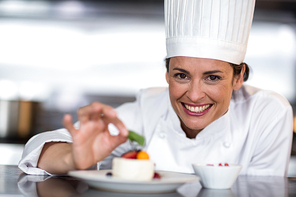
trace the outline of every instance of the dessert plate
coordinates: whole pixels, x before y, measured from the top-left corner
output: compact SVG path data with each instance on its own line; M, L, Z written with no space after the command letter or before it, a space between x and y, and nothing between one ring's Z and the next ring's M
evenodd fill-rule
M199 181L201 179L197 176L192 174L186 174L174 172L162 171L155 171L161 175L161 179L154 179L150 181L131 181L125 180L110 176L105 175L113 170L83 170L81 171L70 171L68 174L73 177L78 178L82 180L87 183L91 187L101 190L114 192L131 193L164 193L175 192L178 187L187 182Z

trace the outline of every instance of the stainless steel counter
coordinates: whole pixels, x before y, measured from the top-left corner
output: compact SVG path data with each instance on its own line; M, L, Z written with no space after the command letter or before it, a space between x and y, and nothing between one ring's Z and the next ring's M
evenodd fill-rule
M5 196L28 196L32 197L37 196L61 196L65 197L70 196L108 196L127 196L131 197L136 196L151 197L155 196L176 197L184 196L189 197L196 197L194 196L203 197L215 196L232 197L236 196L243 197L250 197L248 196L256 197L267 196L271 197L294 196L296 195L296 178L290 177L291 178L275 177L254 177L240 176L230 190L213 190L201 188L199 182L189 183L179 187L177 191L173 193L161 194L145 194L141 195L137 194L130 194L116 193L101 191L89 188L84 182L67 176L61 177L38 176L26 175L21 172L16 166L8 165L0 165L0 197Z

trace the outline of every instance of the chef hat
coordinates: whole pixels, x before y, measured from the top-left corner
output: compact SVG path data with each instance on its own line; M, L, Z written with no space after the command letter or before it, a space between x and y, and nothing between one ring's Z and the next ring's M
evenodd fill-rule
M165 16L166 36L167 58L177 56L184 56L216 59L236 64L242 63L244 59L246 51L249 34L250 32L255 4L255 0L165 0Z

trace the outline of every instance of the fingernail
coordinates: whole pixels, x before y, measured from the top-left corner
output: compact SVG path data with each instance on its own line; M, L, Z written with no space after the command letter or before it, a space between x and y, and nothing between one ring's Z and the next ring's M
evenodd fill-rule
M118 135L119 134L119 130L118 129L114 124L110 123L108 125L108 129L111 135Z

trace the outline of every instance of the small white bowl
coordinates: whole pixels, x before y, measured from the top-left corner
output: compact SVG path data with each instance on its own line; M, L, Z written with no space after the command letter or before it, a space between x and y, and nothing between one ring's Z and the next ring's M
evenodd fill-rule
M231 187L236 180L242 167L241 165L233 164L229 164L229 166L219 166L219 164L214 164L208 165L210 164L205 164L195 163L197 164L192 164L194 170L197 176L201 177L201 183L203 187L210 189L227 189L231 188Z

